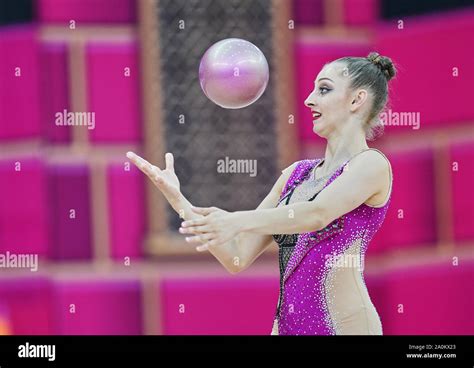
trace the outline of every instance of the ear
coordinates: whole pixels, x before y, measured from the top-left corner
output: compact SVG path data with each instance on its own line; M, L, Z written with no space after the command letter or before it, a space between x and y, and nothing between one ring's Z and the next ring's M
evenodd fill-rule
M368 97L368 93L367 90L363 89L358 89L354 95L352 97L350 108L351 111L354 112L356 111L364 104Z

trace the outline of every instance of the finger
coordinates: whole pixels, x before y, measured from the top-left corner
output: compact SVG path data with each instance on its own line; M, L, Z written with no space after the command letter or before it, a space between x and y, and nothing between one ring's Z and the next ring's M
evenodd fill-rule
M191 207L191 208L193 212L206 216L209 214L218 210L218 208L214 207L193 207L195 206Z
M197 245L196 249L198 252L202 252L208 250L209 248L208 249L208 245L206 242L204 245L198 246Z
M168 170L170 170L174 172L174 158L172 153L167 153L165 154L166 168Z
M156 174L152 179L152 181L153 181L157 184L160 189L166 188L167 187L167 183L165 179L161 176L162 172L161 171L157 173Z
M201 245L195 248L199 252L203 252L210 249L208 248L211 247L217 246L221 244L220 240L216 238L215 238L208 241L202 245Z
M200 234L204 234L209 233L209 230L207 226L197 226L193 227L181 228L179 230L180 233L185 234L195 234L199 235Z
M151 164L147 161L141 157L132 152L127 152L127 156L141 171L147 175L150 179L155 180L156 176L157 173L161 171L159 168Z
M161 174L157 174L154 178L153 180L159 185L161 185L165 183L164 179L159 175Z
M133 152L129 151L126 155L137 167L141 168L147 165L151 165L148 161L138 155Z
M181 223L181 227L186 228L205 225L207 224L207 219L204 217L201 218L193 220L188 220Z
M205 243L208 241L213 239L214 238L214 234L210 233L206 233L208 234L203 234L195 236L185 238L186 242L193 243Z

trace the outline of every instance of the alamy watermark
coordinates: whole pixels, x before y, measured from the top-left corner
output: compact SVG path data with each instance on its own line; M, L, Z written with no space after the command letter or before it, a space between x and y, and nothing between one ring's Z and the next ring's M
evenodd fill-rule
M354 268L362 271L362 265L361 256L357 254L346 254L325 254L325 266L332 268Z
M56 112L55 117L55 126L87 126L89 130L95 129L95 112L69 112L65 109L61 112Z
M412 126L412 129L417 130L420 128L420 112L397 112L390 109L383 112L379 115L380 120L384 125L393 126Z
M38 254L19 254L11 253L8 251L5 253L0 253L0 268L29 268L31 272L36 272L38 269Z
M55 361L55 345L37 345L26 342L26 343L18 346L18 358L46 358L50 361Z
M227 156L223 159L219 159L217 162L217 173L243 173L248 174L252 177L255 177L257 173L257 159L250 160L252 159L231 159Z

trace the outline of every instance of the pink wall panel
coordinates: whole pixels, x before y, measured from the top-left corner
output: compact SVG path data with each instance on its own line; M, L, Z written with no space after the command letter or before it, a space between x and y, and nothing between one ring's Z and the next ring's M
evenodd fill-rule
M293 0L293 19L295 22L295 27L303 25L321 25L324 19L323 0Z
M68 77L69 73L68 66L68 55L66 43L52 42L40 43L40 58L41 64L40 87L41 109L41 122L45 139L51 143L69 143L71 136L71 126L56 124L57 113L63 114L64 110L70 112L69 99L69 88Z
M86 53L87 63L88 105L89 112L95 112L95 129L89 130L89 137L94 142L136 142L141 140L141 130L139 82L139 76L137 46L136 42L115 44L91 43L87 45ZM123 75L129 70L130 76Z
M50 239L48 229L48 206L49 208L46 168L40 159L30 157L0 161L0 188L3 195L0 201L0 252L8 251L13 253L28 254L34 253L44 257L48 256Z
M52 239L51 252L51 257L56 260L83 260L92 258L92 219L90 198L89 167L83 163L68 164L64 163L59 164L53 163L48 168L49 180L50 218Z
M454 236L455 240L460 242L465 241L470 241L474 240L474 197L473 193L474 183L474 142L468 140L468 142L453 144L450 151L451 156L450 165L446 170L451 179L452 191L453 209ZM453 171L453 163L457 163L457 171Z
M12 334L11 320L9 308L6 303L5 301L0 301L0 335L8 335Z
M436 240L436 225L435 198L433 183L434 179L433 154L431 149L424 148L405 152L392 153L388 156L392 166L393 178L391 203L382 226L374 237L367 252L374 253L390 250L395 250L415 246L432 244L434 247Z
M31 27L20 26L16 27L7 27L0 30L0 77L0 140L39 137L41 132L40 119L39 76L39 62L36 30Z
M385 286L385 273L371 273L365 272L364 276L364 280L369 293L370 298L376 309L378 313L381 318L386 313L385 310L388 309L385 302L386 302L385 293L386 293ZM365 261L366 265L371 262L373 262L369 256ZM384 320L382 323L383 333L386 333L384 324Z
M344 24L351 26L372 26L376 23L379 18L380 7L379 0L344 0L343 2Z
M17 335L46 335L54 333L51 311L52 298L50 281L46 278L35 275L36 276L6 277L0 278L0 299L3 304L7 306L9 319L10 323L11 333Z
M119 335L142 334L142 326L141 295L140 284L138 280L104 280L98 277L94 279L77 280L69 279L58 280L54 282L54 302L55 334L98 335L104 334Z
M112 258L123 260L123 256L132 258L141 257L142 253L142 245L145 227L145 212L144 203L145 197L143 175L135 166L131 166L129 171L124 170L124 163L112 164L107 168L108 180L108 205L111 254Z
M398 29L396 20L382 25L376 30L375 49L382 54L391 57L399 67L399 75L391 84L393 90L397 92L392 95L392 112L414 112L420 114L420 130L435 126L444 127L457 123L472 122L474 118L474 105L472 101L472 86L474 82L474 53L473 48L466 46L471 43L474 32L474 11L466 11L462 14L458 13L404 18L404 29ZM416 134L417 130L413 130L413 126L387 126L387 132L395 131L412 132ZM453 67L458 68L458 77L453 76Z
M136 1L132 0L37 0L37 15L39 20L43 22L62 23L69 25L69 20L76 20L76 28L83 23L127 23L136 21Z
M163 279L160 284L160 294L162 306L162 319L163 333L173 335L182 334L186 335L205 334L221 334L225 335L234 334L240 335L247 334L270 335L274 315L278 300L278 277L241 277L236 278L230 277L168 278Z
M385 334L394 335L419 335L424 334L443 335L456 334L465 335L474 333L474 296L472 290L468 285L474 284L474 264L472 260L460 260L458 266L452 266L452 260L448 258L443 264L421 266L399 269L392 271L385 276L384 299L380 312Z

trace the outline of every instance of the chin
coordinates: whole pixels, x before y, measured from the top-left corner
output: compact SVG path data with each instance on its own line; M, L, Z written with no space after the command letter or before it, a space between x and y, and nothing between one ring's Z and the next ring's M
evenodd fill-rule
M325 137L320 130L318 126L317 128L316 124L314 127L313 125L313 132L317 135L322 138L326 138Z
M312 125L313 123L313 130L320 130L321 125L321 121L319 121L315 123L313 121Z
M313 129L312 129L315 134L322 138L326 138L325 130L326 131L328 130L323 128L320 122L319 122L315 124L313 124Z

